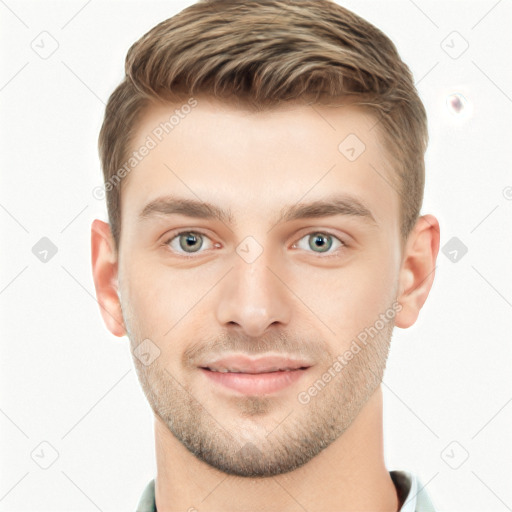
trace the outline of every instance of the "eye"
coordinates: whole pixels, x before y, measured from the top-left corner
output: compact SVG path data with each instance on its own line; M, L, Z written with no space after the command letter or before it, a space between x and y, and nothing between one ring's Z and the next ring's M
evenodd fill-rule
M317 232L309 233L292 246L292 248L298 248L307 250L305 246L300 244L304 240L306 240L306 246L313 250L314 253L320 254L327 253L334 245L335 249L340 248L342 249L348 246L340 239L330 233L317 231ZM339 251L333 251L326 257L337 256ZM336 241L338 244L336 247Z
M205 234L197 231L180 231L182 232L175 233L162 244L169 246L176 253L184 255L194 254L198 252L203 248L205 240L210 240ZM213 246L213 244L209 247Z
M205 245L205 240L209 241L207 249L214 247L220 247L220 244L212 243L210 239L206 234L199 231L188 230L175 233L164 241L163 245L168 246L176 254L186 257L201 252ZM292 245L292 248L299 248L307 251L306 246L312 249L317 255L328 254L324 257L338 256L339 249L343 250L348 245L337 237L327 232L316 231L308 234ZM302 244L305 239L306 245ZM335 250L329 251L334 247Z

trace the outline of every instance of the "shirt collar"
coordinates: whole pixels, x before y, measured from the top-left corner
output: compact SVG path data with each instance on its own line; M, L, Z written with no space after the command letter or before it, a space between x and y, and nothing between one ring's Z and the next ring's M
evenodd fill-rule
M389 472L394 484L397 489L397 494L402 505L398 512L436 512L434 507L427 492L416 475L408 471L393 470Z

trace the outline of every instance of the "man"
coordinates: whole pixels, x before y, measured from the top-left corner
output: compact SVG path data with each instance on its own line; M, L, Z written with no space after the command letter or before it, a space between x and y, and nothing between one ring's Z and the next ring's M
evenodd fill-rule
M439 223L433 215L420 215L424 184L424 154L427 142L426 116L408 68L401 60L392 42L374 26L329 0L265 0L248 2L200 1L153 28L130 48L126 60L126 77L109 98L99 140L110 224L95 220L92 226L92 259L95 287L104 322L115 336L128 335L139 380L154 414L157 473L142 494L137 511L421 511L435 510L416 476L406 471L387 471L383 457L381 384L394 325L404 329L414 324L431 288L439 245Z

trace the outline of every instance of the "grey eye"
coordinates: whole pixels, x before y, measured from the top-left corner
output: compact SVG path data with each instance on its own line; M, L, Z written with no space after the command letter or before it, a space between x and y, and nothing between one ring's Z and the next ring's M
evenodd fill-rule
M314 232L306 235L297 242L294 246L307 251L310 250L318 254L322 254L328 252L335 252L330 250L337 241L338 245L333 248L337 249L339 247L343 247L345 244L335 236L328 233L318 232ZM307 247L302 246L302 242L307 239Z
M320 233L317 233L309 235L309 247L313 249L320 249L320 252L325 252L329 250L332 245L332 237L329 235L325 236L324 234Z
M183 233L178 235L180 242L180 247L188 253L189 249L193 252L197 252L202 247L203 243L202 239L202 235L191 232Z
M206 239L211 246L210 239L205 234L194 231L183 231L176 234L165 243L175 252L179 254L193 254L199 252L204 248Z

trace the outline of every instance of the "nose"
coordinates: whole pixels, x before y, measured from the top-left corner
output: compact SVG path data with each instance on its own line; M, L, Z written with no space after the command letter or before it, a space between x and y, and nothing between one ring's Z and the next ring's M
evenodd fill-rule
M262 336L273 324L287 325L290 321L293 298L285 283L286 279L278 269L281 268L273 263L268 252L264 250L262 254L254 261L249 263L235 253L234 258L234 267L221 282L217 290L218 297L216 313L217 319L222 326L232 328L236 326L244 331L248 336L255 337Z

